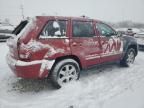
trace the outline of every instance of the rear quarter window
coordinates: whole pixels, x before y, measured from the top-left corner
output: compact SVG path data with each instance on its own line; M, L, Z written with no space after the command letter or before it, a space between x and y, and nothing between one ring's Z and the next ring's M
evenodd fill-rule
M22 31L27 24L29 22L26 20L24 21L22 21L14 30L13 32L12 30L12 34L18 35L16 34L18 34Z
M66 37L67 25L67 21L61 20L56 20L58 21L54 20L50 20L52 21L48 21L48 22L45 26L41 33L40 38L61 38Z

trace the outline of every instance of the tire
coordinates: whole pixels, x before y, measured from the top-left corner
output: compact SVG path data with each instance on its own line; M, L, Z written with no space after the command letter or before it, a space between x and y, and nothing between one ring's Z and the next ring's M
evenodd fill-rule
M66 59L62 60L57 63L56 64L53 69L51 75L51 80L54 86L55 87L59 89L60 88L67 83L72 81L74 80L78 80L80 75L80 70L79 65L75 60L71 59Z
M129 48L126 53L124 57L120 62L121 67L122 66L129 67L131 66L131 63L132 65L135 59L136 53L134 49L133 48Z

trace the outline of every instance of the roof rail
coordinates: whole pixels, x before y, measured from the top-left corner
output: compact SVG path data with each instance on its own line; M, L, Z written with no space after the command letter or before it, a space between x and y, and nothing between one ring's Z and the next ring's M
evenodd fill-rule
M87 16L83 15L80 17L85 18L90 18Z

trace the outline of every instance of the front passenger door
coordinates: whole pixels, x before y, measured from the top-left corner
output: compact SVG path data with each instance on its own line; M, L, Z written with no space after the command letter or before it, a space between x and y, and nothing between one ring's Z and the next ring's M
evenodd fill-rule
M96 29L98 30L100 37L101 51L102 49L101 53L102 51L101 56L101 62L107 62L117 60L119 60L122 54L123 47L123 43L120 37L117 36L115 31L109 26L107 24L101 23L100 22L96 24Z

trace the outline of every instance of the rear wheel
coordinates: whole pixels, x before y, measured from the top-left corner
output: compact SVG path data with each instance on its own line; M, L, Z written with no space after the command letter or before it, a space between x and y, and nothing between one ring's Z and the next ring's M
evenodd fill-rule
M64 59L66 60L59 61L55 66L53 69L51 76L52 83L53 83L56 88L60 88L64 85L72 81L80 79L79 78L80 70L79 65L75 60L71 59Z
M136 54L134 49L133 48L129 48L127 52L126 53L126 54L122 60L120 62L121 65L124 66L129 67L132 63L133 65L134 59L135 61L135 56Z

